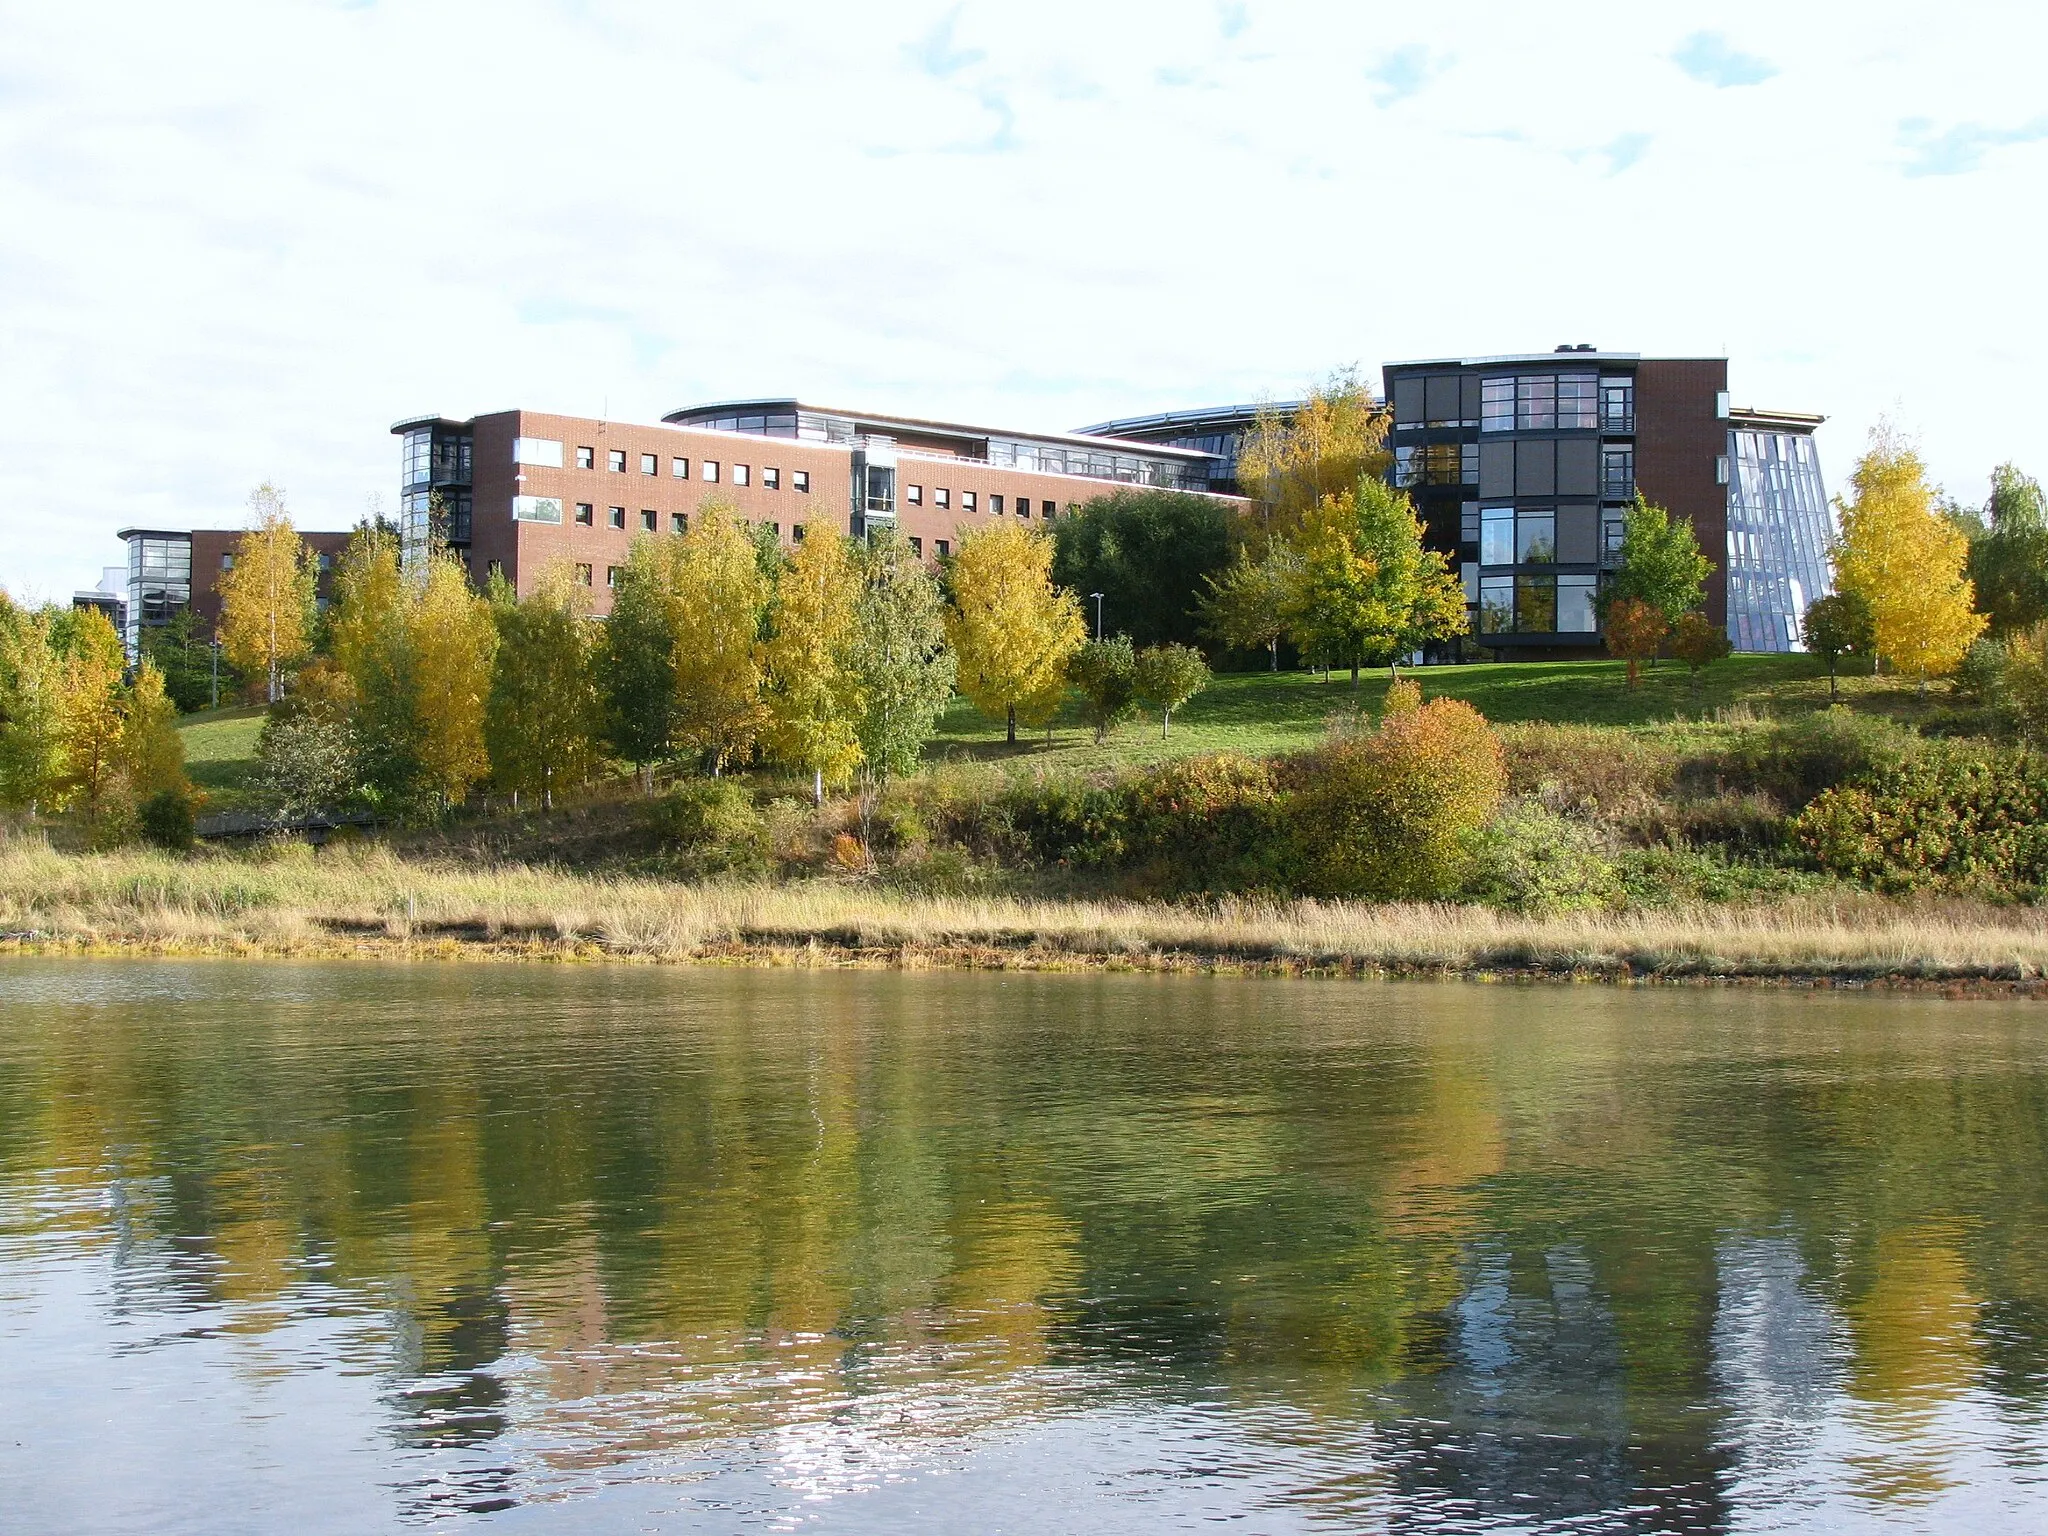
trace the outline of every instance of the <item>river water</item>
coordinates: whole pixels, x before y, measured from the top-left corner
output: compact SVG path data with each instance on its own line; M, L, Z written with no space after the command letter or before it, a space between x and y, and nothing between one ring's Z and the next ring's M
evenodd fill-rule
M0 966L0 1529L28 1531L354 1532L437 1522L505 1529L914 1532L2048 1530L2048 1008L2025 1004L1752 991L517 966L12 961Z

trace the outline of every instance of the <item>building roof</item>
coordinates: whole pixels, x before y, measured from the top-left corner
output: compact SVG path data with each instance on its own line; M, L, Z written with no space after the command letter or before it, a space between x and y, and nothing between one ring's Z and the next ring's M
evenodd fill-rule
M1583 363L1661 361L1725 361L1725 357L1671 358L1645 358L1641 353L1604 351L1588 345L1563 347L1546 352L1420 359L1391 362L1382 365L1387 370L1426 367L1462 367L1512 365L1555 365L1561 362Z
M1791 431L1812 431L1827 420L1826 416L1815 413L1762 409L1746 407L1731 407L1730 420L1732 425Z
M1122 433L1140 431L1198 430L1251 421L1264 409L1286 412L1298 409L1305 402L1293 400L1195 408L1115 419L1076 429L1077 433L1084 436L1116 436Z
M815 404L788 397L715 401L673 411L662 416L663 423L681 427L699 426L695 418L742 414L806 414L843 419L865 435L888 436L891 428L927 436L951 437L965 442L982 443L993 438L1097 448L1121 448L1134 453L1193 461L1207 460L1211 455L1156 443L1124 440L1097 434L1049 432L986 427L887 413L866 412Z

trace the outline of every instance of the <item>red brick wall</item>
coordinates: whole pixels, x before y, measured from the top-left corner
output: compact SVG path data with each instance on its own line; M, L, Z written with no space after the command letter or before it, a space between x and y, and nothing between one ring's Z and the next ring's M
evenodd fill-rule
M1727 487L1717 480L1717 463L1727 452L1727 421L1717 414L1717 395L1727 390L1727 364L1723 359L1649 359L1639 363L1636 375L1636 478L1644 497L1693 522L1700 547L1714 567L1707 580L1706 605L1708 618L1718 626L1726 623Z
M195 634L211 636L218 621L221 606L217 582L222 574L222 557L235 549L247 530L193 530L192 534L191 607L195 616ZM341 532L319 532L300 530L300 538L317 555L329 555L330 565L337 563L352 534ZM332 596L332 569L320 573L315 592L321 598Z

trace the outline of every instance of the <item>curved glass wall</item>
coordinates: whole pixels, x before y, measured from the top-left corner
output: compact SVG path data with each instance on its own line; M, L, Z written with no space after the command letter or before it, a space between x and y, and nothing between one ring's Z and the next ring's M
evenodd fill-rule
M1809 433L1745 428L1732 431L1727 544L1727 632L1737 652L1784 652L1804 649L1800 636L1805 606L1833 590L1828 550L1837 530L1822 481L1815 443Z

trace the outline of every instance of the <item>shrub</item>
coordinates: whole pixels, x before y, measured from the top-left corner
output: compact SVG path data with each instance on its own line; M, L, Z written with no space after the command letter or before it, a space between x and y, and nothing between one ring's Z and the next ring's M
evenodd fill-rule
M144 840L157 847L176 852L188 851L194 843L194 819L192 803L188 795L176 789L163 789L145 798L137 808L137 825Z
M1290 848L1280 786L1270 764L1230 754L1181 759L1155 768L1130 783L1125 835L1126 857L1138 866L1144 883L1166 894L1279 889L1288 884Z
M1988 707L1995 707L2002 702L2007 656L2003 643L1989 638L1980 638L1973 642L1961 661L1952 683L1953 690L1959 696Z
M1689 769L1688 778L1705 771L1745 789L1765 792L1796 812L1828 788L1903 765L1920 745L1912 730L1882 716L1863 715L1837 705L1794 720L1743 733L1732 745Z
M1136 658L1128 637L1120 635L1112 639L1085 642L1068 662L1068 680L1082 693L1082 716L1094 729L1097 742L1137 711L1138 681Z
M759 869L770 855L767 820L755 806L748 788L735 780L721 778L684 780L650 805L648 812L653 830L664 849L680 855L686 867L696 873L748 872Z
M1438 699L1414 711L1390 716L1373 735L1324 747L1309 761L1291 819L1299 842L1304 886L1314 894L1392 899L1432 898L1456 889L1472 835L1492 817L1505 789L1505 770L1500 742L1480 713L1462 701Z
M1619 873L1597 834L1584 824L1561 816L1530 800L1511 801L1473 840L1465 894L1488 904L1537 915L1611 906L1622 894Z
M2048 765L2033 757L2009 752L1977 753L1957 744L1931 743L1902 763L1878 770L1860 782L1838 786L1819 794L1794 823L1799 844L1823 870L1888 893L1931 892L1975 895L1990 899L2037 899L2048 891Z

